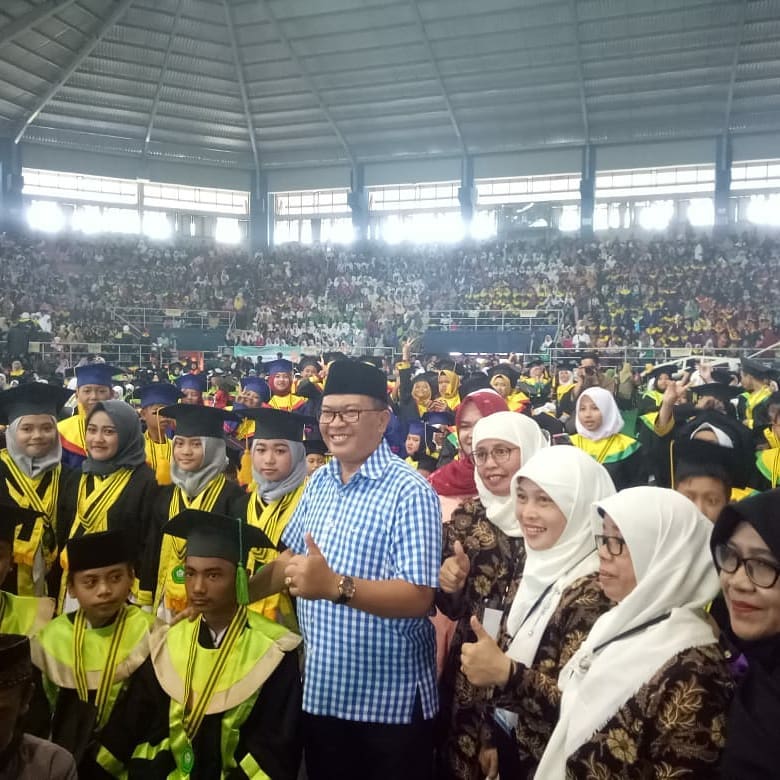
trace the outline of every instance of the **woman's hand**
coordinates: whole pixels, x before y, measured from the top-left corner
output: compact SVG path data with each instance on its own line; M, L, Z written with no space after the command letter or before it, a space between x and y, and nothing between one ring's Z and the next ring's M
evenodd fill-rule
M461 669L471 684L477 687L504 686L508 682L512 668L512 661L500 648L493 638L487 633L477 618L472 616L470 624L477 638L476 643L463 643L461 655Z

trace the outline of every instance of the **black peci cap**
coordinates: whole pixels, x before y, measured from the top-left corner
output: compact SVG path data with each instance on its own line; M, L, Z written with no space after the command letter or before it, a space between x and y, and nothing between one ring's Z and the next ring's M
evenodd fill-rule
M317 439L307 439L304 444L306 455L317 454L324 456L327 455L328 451L327 446L324 441Z
M107 531L97 533L87 534L69 539L66 546L69 573L71 573L117 565L123 563L132 563L133 557L132 548L125 533L118 531Z
M183 404L177 404L160 409L159 413L163 417L175 420L176 424L175 434L191 438L197 436L219 438L224 436L224 422L238 422L239 418L234 414L218 408Z
M305 425L317 422L312 418L294 413L270 408L246 408L236 412L240 417L254 420L255 424L253 439L283 439L295 442L302 442L303 438Z
M14 634L0 634L0 689L9 689L28 682L33 679L33 671L31 659L30 642L26 636Z
M338 360L330 365L328 375L323 392L323 396L334 395L354 394L367 396L383 402L387 401L387 380L385 375L375 367L364 362L353 360Z
M39 382L32 382L0 392L0 424L7 425L22 416L29 415L46 414L56 418L74 392L52 385Z

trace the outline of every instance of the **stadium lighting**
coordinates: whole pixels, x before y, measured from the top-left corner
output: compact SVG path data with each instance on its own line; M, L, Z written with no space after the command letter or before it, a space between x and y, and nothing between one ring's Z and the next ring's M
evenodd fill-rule
M140 231L140 220L138 212L134 209L130 209L112 208L104 211L104 226L106 231L110 232L126 234L138 234Z
M714 225L714 208L712 199L706 198L704 199L694 199L690 201L687 211L687 218L692 227L708 227Z
M478 211L474 216L471 227L471 236L477 240L485 240L495 237L497 234L496 211Z
M83 206L76 209L73 216L71 226L74 231L78 231L88 235L92 235L100 233L103 229L103 218L99 207L95 206Z
M580 229L580 220L579 207L575 206L564 206L562 210L558 224L559 230L563 232L572 232Z
M65 217L61 209L57 203L46 201L33 201L27 212L27 220L29 225L32 229L50 233L56 233L62 231L65 226Z
M218 217L216 221L215 234L215 240L219 243L235 245L241 243L241 232L238 220L233 218Z
M639 224L644 230L653 231L661 231L666 230L673 216L673 204L669 201L656 201L644 207L641 211L639 217Z
M775 226L780 225L780 199L775 195L767 196L753 196L748 204L746 214L748 220L755 224Z
M155 240L164 240L170 238L172 231L171 226L166 214L159 212L146 212L143 217L143 233L148 237Z

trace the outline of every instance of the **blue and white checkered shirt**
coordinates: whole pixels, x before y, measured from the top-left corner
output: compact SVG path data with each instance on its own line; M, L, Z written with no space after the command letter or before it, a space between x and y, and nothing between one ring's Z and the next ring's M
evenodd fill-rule
M296 553L305 554L304 532L310 532L334 572L362 579L377 580L398 579L435 589L438 585L442 533L440 503L428 483L390 450L384 440L346 484L341 483L340 466L336 459L314 473L281 539ZM298 599L297 610L306 649L303 709L308 713L355 721L399 724L411 722L415 698L419 690L425 719L433 717L437 710L435 639L433 625L427 618L383 618L325 600Z

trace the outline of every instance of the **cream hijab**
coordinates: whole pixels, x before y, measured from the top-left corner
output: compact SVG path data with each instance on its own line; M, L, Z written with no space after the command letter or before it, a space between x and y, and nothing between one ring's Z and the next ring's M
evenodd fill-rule
M514 412L507 411L491 414L478 420L474 427L472 439L472 451L476 449L480 442L489 439L497 439L521 448L521 463L526 463L539 451L549 446L548 441L541 429L530 417ZM514 513L515 500L510 496L496 496L488 490L475 468L475 481L480 499L490 522L508 536L517 538L523 535Z
M525 544L526 562L517 594L511 606L507 622L507 631L513 638L507 654L528 667L533 663L541 637L565 590L574 581L598 570L599 562L592 528L597 517L594 504L615 494L615 487L606 469L585 452L575 447L557 446L540 452L517 472L511 483L512 502L516 503L519 477L527 478L548 494L566 519L566 525L560 537L550 549L537 551Z
M582 391L577 400L575 420L577 433L587 439L595 441L600 441L618 433L622 430L624 423L622 416L613 395L608 391L599 387L593 387ZM590 431L584 428L580 422L579 417L580 406L584 397L588 397L597 407L602 415L602 424L596 431Z
M562 670L558 683L562 695L559 719L542 757L534 780L559 780L565 776L567 758L590 739L671 658L689 648L716 643L716 638L700 610L719 592L718 578L709 553L709 541L712 525L687 498L672 490L644 486L627 489L596 504L599 513L609 515L618 527L631 554L637 585L625 599L597 620L585 642ZM602 520L596 517L593 524L593 533L602 533ZM639 628L654 620L659 621L645 628Z

